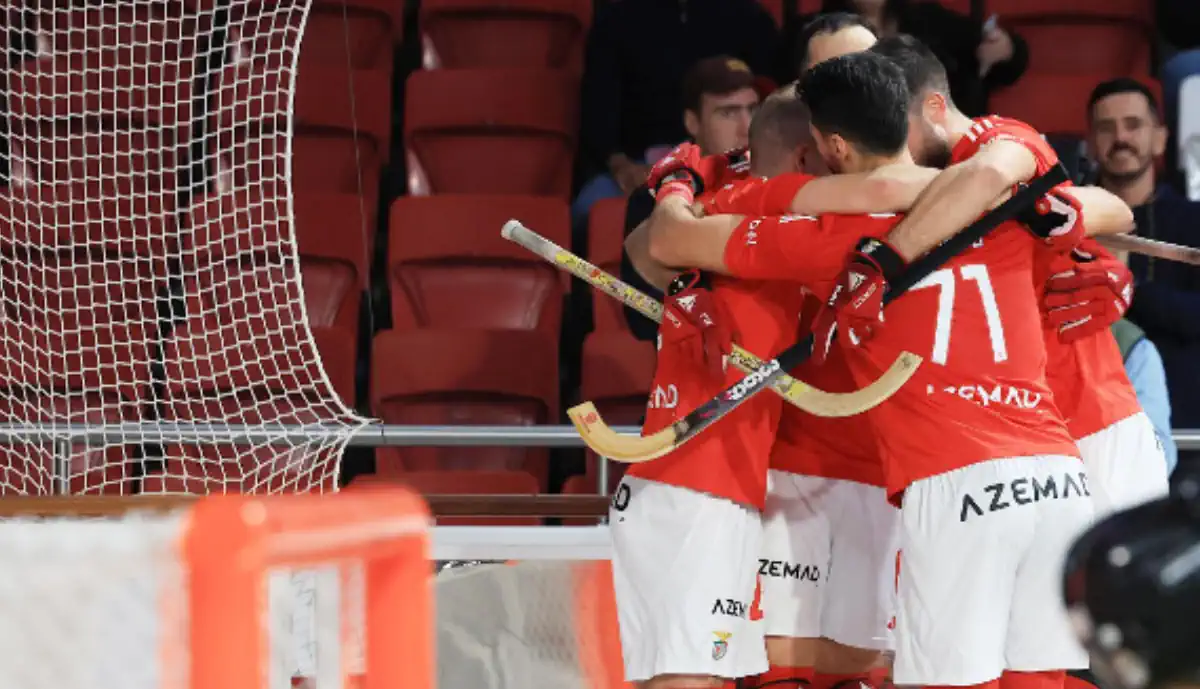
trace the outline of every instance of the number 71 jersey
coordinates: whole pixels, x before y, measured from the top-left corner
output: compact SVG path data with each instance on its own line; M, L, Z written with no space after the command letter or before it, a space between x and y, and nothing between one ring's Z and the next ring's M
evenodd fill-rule
M1034 252L1041 249L1024 229L1010 222L933 273L890 304L885 313L887 324L874 339L859 348L845 347L848 365L859 386L871 382L905 349L926 357L919 371L892 400L878 408L871 420L877 424L889 493L895 495L913 481L990 459L1047 455L1079 456L1045 379L1046 354L1042 324L1033 282ZM886 234L873 227L875 236Z
M1042 250L1029 233L1016 223L1006 223L891 303L885 311L886 324L873 339L855 348L837 340L856 385L861 387L877 379L902 351L913 351L926 359L911 380L886 402L869 412L884 466L884 478L889 494L895 496L914 481L991 459L1048 455L1079 456L1045 381L1046 350L1033 277L1035 252ZM724 258L729 273L741 279L790 281L801 284L826 301L850 251L862 236L883 237L899 222L900 216L885 214L762 217L745 219L727 240Z

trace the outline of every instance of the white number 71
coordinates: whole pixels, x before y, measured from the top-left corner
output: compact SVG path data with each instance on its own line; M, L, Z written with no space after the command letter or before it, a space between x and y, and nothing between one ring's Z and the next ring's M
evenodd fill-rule
M910 289L915 290L931 287L939 288L935 335L932 354L930 358L932 362L945 365L947 359L956 293L956 274L952 267L933 272ZM1000 362L1007 360L1007 349L996 297L985 264L972 264L959 267L961 279L975 282L978 288L989 333L989 338L995 361Z

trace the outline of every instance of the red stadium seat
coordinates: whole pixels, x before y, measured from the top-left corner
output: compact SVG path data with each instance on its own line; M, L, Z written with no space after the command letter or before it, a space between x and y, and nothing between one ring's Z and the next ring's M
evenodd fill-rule
M597 201L590 210L588 236L588 258L591 263L613 275L619 275L623 249L626 202L625 198L613 198ZM629 331L621 303L610 296L592 289L594 330L598 332Z
M344 59L338 64L326 64L317 59L320 55L301 50L301 63L294 89L294 102L289 103L289 82L296 73L291 68L293 54L287 49L294 38L285 31L263 31L258 25L272 20L252 12L231 24L230 33L235 36L240 30L257 38L232 42L228 63L217 76L216 93L210 97L216 129L235 130L252 121L268 131L287 131L286 113L294 113L297 132L342 136L353 140L355 135L365 138L372 144L379 159L385 159L389 150L391 130L391 65L352 69Z
M390 214L389 279L392 296L393 327L400 330L422 327L540 329L556 342L562 321L562 303L570 278L537 256L500 236L500 229L507 220L517 218L561 246L570 242L569 210L565 203L556 199L516 196L444 196L402 197L393 203Z
M572 475L564 482L561 493L568 495L596 495L598 491L598 478L593 474ZM600 518L591 518L582 517L578 518L562 518L562 526L594 526L602 523Z
M548 195L567 199L570 192L578 106L579 77L568 70L504 69L445 69L413 72L406 83L405 142L408 160L410 193L421 195L449 193Z
M641 426L653 379L656 363L656 354L653 343L638 340L625 330L589 333L584 342L582 354L582 375L580 393L583 399L594 402L608 424ZM613 464L614 486L623 471L621 465ZM593 467L597 457L589 450L587 456L588 467Z
M1153 37L1153 3L1143 0L1113 0L1109 2L1091 2L1087 0L990 0L989 10L998 14L1004 23L1021 34L1030 45L1030 73L1109 73L1121 75L1149 72Z
M522 67L579 68L582 62L582 51L592 14L591 0L507 0L500 4L493 0L425 0L420 7L420 24L424 46L424 63L426 68Z
M309 323L314 326L338 326L357 333L359 305L368 274L368 239L373 236L374 219L370 209L356 195L337 192L310 192L294 195L292 206L296 246L300 255L305 302ZM181 246L186 268L196 270L216 262L247 259L255 255L269 255L275 259L268 263L258 262L281 286L287 281L282 257L289 256L293 248L287 233L289 205L282 185L267 183L200 197L192 207L187 229L181 232ZM364 210L369 214L365 220L361 215Z
M558 419L558 367L556 342L535 331L449 330L383 331L376 336L372 356L371 408L374 414L388 423L428 425L505 425L526 426L549 423ZM535 474L544 489L547 478L547 454L545 448L499 447L436 447L384 448L377 453L377 470L380 474L432 469L521 470Z
M784 0L758 0L760 5L770 14L778 26L782 27L784 22Z
M402 15L381 3L375 8L369 3L353 2L344 4L330 0L313 3L306 24L301 53L301 69L314 64L332 67L391 71L394 45L401 32L399 19ZM402 8L400 2L388 4Z
M1023 120L1046 135L1066 135L1082 138L1087 134L1087 104L1090 93L1097 83L1113 77L1109 74L1053 75L1049 74L1027 74L1012 86L995 92L990 99L990 109L999 114ZM1157 82L1147 77L1140 80L1157 88Z
M539 493L539 480L529 473L520 471L470 471L441 470L437 471L417 471L400 474L359 476L351 484L351 488L367 488L378 485L397 484L406 485L427 496L444 495L535 495ZM504 518L499 517L440 517L435 520L438 525L449 526L542 525L542 519L530 517ZM486 497L479 501L485 503Z
M10 74L7 83L8 120L11 131L22 131L26 125L40 125L51 119L86 116L110 126L152 125L169 129L184 128L191 120L192 48L196 42L187 38L187 23L179 15L165 16L153 11L152 6L127 4L100 9L77 9L42 13L54 21L40 33L54 44L46 46L40 59L25 61Z
M0 358L0 420L6 423L115 423L138 420L151 384L151 352L157 337L156 293L164 283L154 275L153 262L141 257L115 257L102 263L70 252L44 253L0 260L0 277L6 296L0 338L5 357ZM119 445L91 446L74 445L70 456L71 492L94 494L121 494L129 490L127 480L134 475L134 454L129 447ZM0 446L0 491L48 494L58 491L54 482L55 448L50 442Z
M323 134L307 132L295 134L291 142L291 180L294 197L300 199L304 193L316 191L335 191L361 195L370 212L375 210L379 187L379 172L382 164L374 145L365 139L358 140L335 133ZM213 138L213 152L218 158L217 189L228 189L258 184L268 179L280 184L287 176L288 144L286 131L261 133L241 138L224 131L222 136Z

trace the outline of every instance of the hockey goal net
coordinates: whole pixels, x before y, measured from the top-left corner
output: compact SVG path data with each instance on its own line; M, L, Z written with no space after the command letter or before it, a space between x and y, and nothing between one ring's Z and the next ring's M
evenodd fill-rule
M101 517L45 515L0 521L0 610L0 685L17 689L284 689L300 678L319 689L343 687L428 689L433 686L433 642L427 542L428 512L419 497L402 489L377 489L336 495L212 496L166 511L123 512L126 503L112 503L112 514Z
M292 110L301 41L311 0L12 0L0 3L0 94L5 105L0 197L0 423L25 429L18 442L0 445L0 491L6 494L86 494L333 491L345 440L365 421L352 412L358 284L353 267L366 262L345 238L366 231L356 218L317 218L314 238L301 243L327 258L318 289L303 290L295 208L314 199L293 193ZM256 429L255 441L236 446L218 439L165 440L153 431L195 427ZM118 430L98 440L65 433L84 424ZM287 424L314 428L308 436L282 431Z

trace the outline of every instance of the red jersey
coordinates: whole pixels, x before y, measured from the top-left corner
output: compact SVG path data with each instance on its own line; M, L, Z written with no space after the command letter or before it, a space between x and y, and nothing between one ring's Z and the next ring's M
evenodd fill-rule
M784 402L774 393L762 393L745 403L711 429L665 456L654 461L630 466L626 474L692 489L762 509L765 500L767 463ZM777 282L743 281L714 276L712 283L713 298L721 301L736 343L762 359L770 359L796 340L796 323L803 297L795 286ZM679 350L690 345L666 319L660 328L657 366L643 430L647 434L668 426L745 376L733 366L727 369L724 380L715 380ZM738 179L710 196L705 207L716 213L741 185L761 186L761 178Z
M1043 333L1048 356L1046 378L1054 393L1056 404L1067 423L1072 437L1078 439L1088 436L1140 411L1141 407L1129 379L1115 338L1105 331L1066 345L1060 341L1056 329L1047 327ZM953 162L959 162L970 157L983 145L993 140L1004 139L1024 144L1036 157L1038 174L1043 174L1058 162L1057 154L1036 131L1021 121L994 116L977 118L972 129L953 149ZM1072 261L1068 256L1051 252L1039 252L1034 276L1039 302L1048 278L1055 273L1070 268ZM1102 255L1109 255L1098 243L1089 240L1087 250Z
M1045 353L1033 279L1035 239L1020 226L1010 222L946 264L890 305L885 313L890 325L862 347L842 349L858 388L877 379L904 350L920 354L926 359L911 380L886 402L868 413L883 462L885 485L894 499L912 482L990 459L1044 455L1079 455L1059 415L1044 377ZM751 239L748 221L736 229L727 246L725 261L732 273L756 279L790 279L820 286L820 293L828 292L859 237L883 237L897 224L900 216L881 214L856 216L788 217L758 223Z
M873 430L868 419L862 415L839 418L823 418L808 414L785 402L769 465L773 469L803 475L854 481L871 485L883 485L883 474ZM747 215L784 216L789 214L791 203L797 193L813 176L796 173L781 175L756 184L744 184L716 196L721 203L705 209L712 213L729 213ZM858 388L840 351L833 351L823 366L804 364L789 373L796 378L827 392L851 392ZM792 284L793 288L809 295L807 304L800 304L810 317L828 298L830 285ZM803 326L799 332L808 332Z

